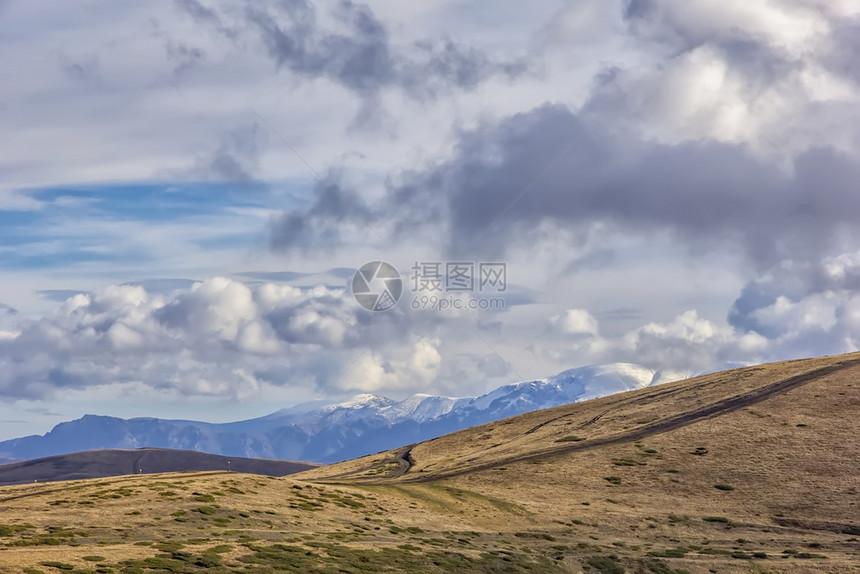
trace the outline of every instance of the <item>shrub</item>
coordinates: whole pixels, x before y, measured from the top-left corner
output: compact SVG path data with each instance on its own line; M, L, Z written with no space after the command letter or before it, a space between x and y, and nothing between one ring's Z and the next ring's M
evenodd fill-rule
M688 553L688 549L685 547L677 547L672 549L667 549L660 551L653 551L648 553L649 556L669 558L682 558Z
M626 570L622 564L612 557L592 556L586 560L586 565L596 570L602 574L623 574Z
M578 442L586 440L584 437L574 436L576 435L570 435L556 440L555 442Z
M621 459L617 459L613 460L613 464L617 466L645 466L646 464L644 462L627 458L623 458Z
M73 565L60 562L56 561L45 561L40 563L43 566L55 568L61 570L75 570Z

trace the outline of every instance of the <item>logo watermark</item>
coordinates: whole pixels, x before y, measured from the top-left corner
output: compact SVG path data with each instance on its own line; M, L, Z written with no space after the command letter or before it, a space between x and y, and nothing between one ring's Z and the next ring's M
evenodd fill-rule
M505 310L505 299L500 297L493 298L483 297L479 298L469 297L445 296L441 297L433 295L422 295L413 297L411 305L412 309L417 310L435 310L439 311L452 310Z
M364 308L375 312L386 311L394 307L401 297L403 289L403 281L397 269L390 264L382 261L373 261L362 265L353 276L352 290L355 300Z
M507 264L502 262L434 261L416 261L411 268L410 285L413 295L410 307L415 310L504 310L506 300L502 297L490 297L492 293L499 294L507 292ZM356 301L363 307L371 311L385 311L394 307L401 298L403 291L403 280L394 266L381 260L364 264L353 276L352 289Z

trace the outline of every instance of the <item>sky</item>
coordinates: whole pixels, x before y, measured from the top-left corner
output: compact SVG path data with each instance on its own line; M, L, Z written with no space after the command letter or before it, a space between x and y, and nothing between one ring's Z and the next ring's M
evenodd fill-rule
M853 0L596 0L475 3L455 0L422 3L285 0L154 0L148 3L0 1L0 440L49 430L53 425L88 413L224 421L260 416L299 402L371 393L400 398L419 393L465 396L591 364L633 362L656 370L664 380L741 365L857 350L860 331L860 4ZM394 308L367 311L353 295L356 269L376 260L389 263L403 278ZM369 275L370 295L393 290L392 281ZM452 279L455 269L470 273L467 288Z

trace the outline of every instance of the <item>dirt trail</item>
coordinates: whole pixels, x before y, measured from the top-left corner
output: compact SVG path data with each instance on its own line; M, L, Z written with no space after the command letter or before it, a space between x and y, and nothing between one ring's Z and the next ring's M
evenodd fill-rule
M386 476L380 478L398 478L404 475L412 467L411 452L415 445L414 444L400 449L391 457L356 471L350 471L330 476L317 480L311 480L310 482L330 483L339 479L351 477L361 479L355 475L364 474L378 468L393 464L397 464L398 468L391 472ZM381 477L373 477L374 481ZM302 480L298 476L297 480Z

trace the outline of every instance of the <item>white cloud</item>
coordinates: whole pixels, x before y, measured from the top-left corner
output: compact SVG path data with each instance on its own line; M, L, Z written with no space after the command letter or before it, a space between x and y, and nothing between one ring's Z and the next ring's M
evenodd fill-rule
M557 333L567 336L587 336L594 337L598 336L598 323L597 319L584 309L569 309L563 313L550 318L550 324Z
M66 388L85 388L121 382L140 382L153 388L171 388L182 394L245 396L260 389L260 381L254 373L265 365L287 367L307 360L309 354L317 356L376 340L383 348L398 332L378 333L379 324L361 319L365 313L344 289L317 287L304 289L267 283L255 289L237 281L217 276L166 295L151 295L140 286L110 286L92 293L75 295L59 306L54 314L36 319L18 317L16 330L4 330L0 342L0 395L7 398L25 397L40 398ZM421 340L394 373L366 384L378 387L429 384L439 369L438 341ZM405 319L391 312L385 329ZM409 383L402 382L399 375L407 373ZM384 362L384 352L374 357ZM289 381L268 381L274 384L285 384Z
M442 359L439 349L440 341L420 338L409 347L404 348L392 358L387 358L378 352L367 352L360 357L336 384L343 390L376 393L388 391L419 391L428 387L436 378L440 370Z

